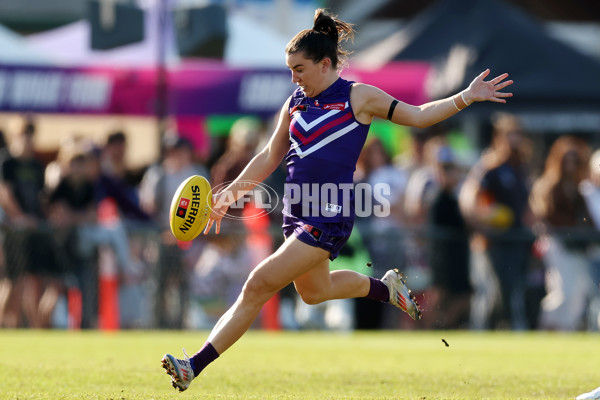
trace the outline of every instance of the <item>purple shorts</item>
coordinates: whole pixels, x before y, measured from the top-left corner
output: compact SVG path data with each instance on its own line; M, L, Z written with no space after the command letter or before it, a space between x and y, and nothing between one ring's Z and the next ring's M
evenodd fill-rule
M301 241L311 246L322 248L330 253L330 260L334 260L338 255L341 249L350 237L354 222L352 221L347 221L331 223L309 223L299 218L283 214L283 232L286 239L293 234Z

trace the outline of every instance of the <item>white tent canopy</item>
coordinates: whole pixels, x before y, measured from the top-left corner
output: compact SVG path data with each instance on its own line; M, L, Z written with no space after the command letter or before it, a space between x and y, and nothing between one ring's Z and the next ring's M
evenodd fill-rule
M0 64L23 65L33 65L48 64L48 57L43 56L43 54L30 46L24 38L16 33L1 25L0 26Z
M290 38L287 38L269 26L262 25L256 20L248 16L241 12L234 12L228 13L228 38L225 50L225 60L228 64L236 66L253 66L260 67L268 66L285 67L285 48Z
M159 60L158 48L158 13L155 7L146 8L145 33L145 39L141 42L123 46L108 50L95 50L90 48L90 23L86 20L82 20L48 31L28 36L26 39L30 46L51 58L52 62L59 65L74 65L81 66L90 65L99 66L103 65L118 66L141 66L154 64ZM179 61L175 45L174 36L171 29L166 29L165 40L166 58L167 64L173 64Z
M108 50L91 50L90 45L90 25L85 19L48 31L28 36L25 40L30 47L45 55L55 64L84 66L88 65L135 66L152 65L158 61L158 10L153 2L146 4L145 41ZM292 37L272 22L278 20L275 10L268 9L261 13L241 8L232 8L228 10L227 19L228 35L226 43L224 61L228 64L241 67L285 67L285 46ZM177 64L180 60L177 50L175 36L172 28L173 24L172 18L168 18L165 36L166 60L169 65ZM296 17L288 23L287 30L298 29L293 32L310 26L314 8L306 6L296 6L294 13Z

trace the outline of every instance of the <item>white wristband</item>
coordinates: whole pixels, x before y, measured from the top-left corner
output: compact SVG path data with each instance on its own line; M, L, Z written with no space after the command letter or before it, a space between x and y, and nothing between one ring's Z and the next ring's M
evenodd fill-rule
M464 92L461 92L461 98L463 101L465 105L465 106L469 106L470 104L466 102L465 98L464 97Z
M457 105L455 101L455 96L453 96L452 99L453 103L455 107L458 111L462 111L461 110Z

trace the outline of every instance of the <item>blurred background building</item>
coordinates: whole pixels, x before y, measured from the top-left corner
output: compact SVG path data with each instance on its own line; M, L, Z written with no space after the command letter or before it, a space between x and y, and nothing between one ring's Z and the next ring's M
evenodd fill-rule
M203 1L181 0L62 0L54 2L4 0L0 6L0 122L7 124L7 112L34 112L46 115L39 119L39 148L50 151L56 148L61 132L86 130L97 137L102 135L95 126L126 125L134 142L142 130L146 138L131 161L140 167L158 154L161 135L173 124L207 153L206 116L274 113L292 87L285 69L283 48L292 35L310 25L315 7L325 7L354 23L358 33L348 75L379 86L409 103L442 97L465 86L475 74L489 66L496 72L509 71L518 84L507 111L520 113L527 129L543 132L571 130L594 131L600 124L600 78L597 73L600 58L600 7L593 1L442 0L418 2L378 0L374 1L258 0ZM494 109L493 105L484 105L459 115L467 132L475 141L482 137L476 131L479 117L487 117ZM377 75L361 76L386 68L400 78L410 68L409 78L377 80Z

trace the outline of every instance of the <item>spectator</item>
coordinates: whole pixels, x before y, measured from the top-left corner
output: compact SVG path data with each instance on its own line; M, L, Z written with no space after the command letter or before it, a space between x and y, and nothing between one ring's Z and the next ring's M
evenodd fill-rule
M128 171L125 158L127 150L127 142L126 135L121 131L116 131L108 135L106 142L102 150L101 168L104 174L115 178L126 179Z
M395 157L394 162L410 176L425 165L427 156L426 153L425 145L429 139L438 136L443 136L447 130L447 126L444 121L443 121L429 127L423 128L410 127L410 139L408 142L408 148L403 151Z
M229 182L235 178L252 158L256 152L260 140L261 128L259 122L253 118L249 117L245 117L237 120L232 126L225 151L213 166L211 170L211 182L215 187L225 182Z
M140 186L140 195L142 210L153 217L160 230L159 258L157 263L155 280L157 285L155 294L151 297L155 300L154 311L155 322L161 328L183 328L189 300L189 274L201 250L200 241L196 240L184 246L177 242L170 229L169 220L171 201L179 185L186 179L193 175L207 176L207 170L201 165L194 161L194 150L192 144L186 139L179 137L167 137L164 142L164 157L161 163L151 166L145 173ZM169 297L176 292L177 306L169 305Z
M118 213L118 205L135 210L136 205L128 200L126 195L121 192L116 181L101 172L100 163L100 151L90 142L80 139L66 141L63 148L59 149L60 160L67 163L58 166L62 176L50 194L50 207L53 223L60 225L68 224L76 234L74 259L78 260L78 265L75 271L82 297L82 328L95 328L98 324L98 255L101 248L111 249L114 253L122 284L126 284L133 279L137 272L133 271L129 237L124 224ZM140 215L146 215L140 210Z
M5 316L5 312L7 310L12 284L11 280L7 277L7 268L5 260L4 250L2 246L0 246L0 327L4 326ZM7 145L4 131L0 128L0 165L3 163L4 159L10 156ZM4 209L0 206L0 223L4 223L6 219ZM5 229L0 229L0 240L4 241ZM15 310L8 310L9 314Z
M231 128L230 134L225 151L212 167L210 172L211 176L211 185L216 192L225 187L239 175L256 153L260 139L261 129L260 124L254 119L250 117L244 117L236 121ZM227 215L238 217L242 216L242 207L237 207L233 205Z
M465 221L459 208L457 196L459 186L461 182L461 172L450 147L442 143L436 148L433 166L433 170L436 181L436 189L427 213L428 263L432 273L432 284L425 294L429 311L423 319L430 328L455 329L467 326L470 311L471 289L469 278L470 253L469 244L469 235Z
M590 159L589 168L589 178L583 181L579 188L594 222L596 230L596 238L600 235L600 149L595 151ZM590 245L589 253L589 257L591 261L591 273L592 279L595 289L595 295L590 303L588 328L591 330L600 330L600 245L597 244L600 240L596 239L595 243Z
M55 225L60 227L75 226L85 223L95 221L94 192L94 187L86 172L88 157L84 149L84 143L80 140L67 141L66 150L63 146L59 151L59 155L61 174L56 184L52 185L49 191L49 218Z
M139 321L141 306L143 300L141 291L135 288L143 272L139 262L133 262L131 240L130 236L136 228L151 226L152 218L140 208L137 189L126 164L127 138L122 131L110 133L102 149L91 148L88 153L87 173L94 185L94 194L97 207L97 215L98 223L87 225L81 229L80 252L87 259L94 259L99 249L99 275L111 276L113 268L111 260L115 259L121 280L119 294L121 298L127 297L126 301L121 302L121 317L128 316L130 320L134 318ZM125 318L121 318L121 324L132 325ZM104 249L111 250L116 257L111 257L110 253L104 253ZM134 297L126 295L131 293L135 293ZM137 243L134 247L142 249ZM96 273L92 278L97 278Z
M91 161L96 161L97 165L91 171L94 175L96 201L99 203L108 198L112 199L116 204L120 213L120 217L127 222L151 222L151 217L141 209L137 192L137 188L131 184L125 158L127 146L126 135L122 132L118 131L109 135L104 146L99 153L91 153L92 157L97 154L99 158L92 158Z
M0 205L5 212L8 226L4 242L7 271L7 277L10 283L6 309L4 313L4 326L13 328L21 326L20 316L22 310L30 327L39 328L49 327L51 314L58 299L63 271L63 264L52 233L47 229L42 201L44 186L44 167L37 158L34 145L35 125L31 119L24 119L22 127L11 143L11 154L4 159L0 168Z
M85 141L81 136L71 136L62 140L60 144L56 158L47 164L45 170L45 182L46 190L50 192L56 188L61 180L68 172L70 168L69 165L74 154L80 152L83 144Z
M476 252L480 250L489 262L491 270L480 273L485 264L478 262L474 262L476 281L473 315L474 328L492 327L493 322L497 322L496 327L509 327L520 330L528 328L525 305L526 278L528 273L532 240L532 236L529 230L532 220L531 212L528 206L528 200L530 188L526 152L528 148L521 124L516 117L508 114L500 114L493 120L493 134L491 146L485 150L478 163L471 169L459 196L459 200L465 217L476 231L473 245ZM494 277L498 281L500 296L497 321L493 321L491 316L493 298L484 298L494 292L489 288Z
M427 262L427 248L428 242L424 229L428 219L428 213L434 197L438 190L438 183L436 179L434 166L436 157L436 153L441 144L445 143L445 126L437 124L418 134L422 137L417 141L422 143L416 147L421 149L420 166L413 168L408 179L403 205L406 224L409 229L405 238L406 268L407 280L413 291L421 291L430 285L431 270Z
M69 263L69 270L74 274L77 287L81 293L82 308L81 323L82 328L96 327L98 287L97 271L95 267L95 252L92 252L93 236L89 233L101 229L96 224L96 205L94 195L94 186L88 175L89 161L90 156L86 151L89 145L82 139L73 138L63 142L60 148L57 160L46 169L46 177L51 182L46 181L46 186L49 193L49 212L48 219L60 241L66 257L65 261ZM107 240L112 234L106 233Z
M199 328L206 329L213 325L221 314L235 302L237 294L242 287L251 270L251 256L243 241L235 233L226 236L210 237L206 243L204 250L193 267L193 271L191 275L192 287L192 295L199 304L201 311L199 315L204 316L203 320L198 321Z
M432 165L435 160L435 152L439 144L440 138L445 136L446 128L443 123L439 123L423 130L415 130L412 141L414 157L412 165L408 166L407 170L409 175L406 190L404 205L404 210L407 221L412 226L420 226L425 223L427 219L426 212L431 201L433 194L436 193L436 182Z
M589 236L589 229L593 229L593 221L584 199L579 190L579 186L587 176L590 149L582 140L569 136L563 136L556 140L549 151L543 173L535 182L530 199L532 210L542 226L540 233L546 238L547 246L544 256L546 268L546 284L548 293L542 302L541 327L547 329L574 330L581 327L587 301L594 291L590 284L589 263L586 253Z

